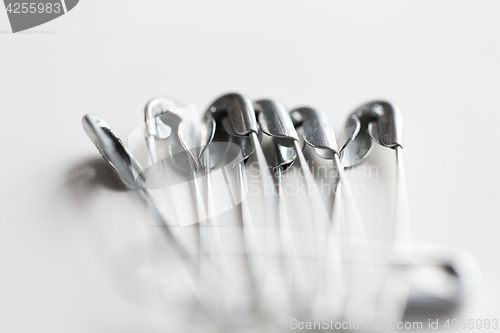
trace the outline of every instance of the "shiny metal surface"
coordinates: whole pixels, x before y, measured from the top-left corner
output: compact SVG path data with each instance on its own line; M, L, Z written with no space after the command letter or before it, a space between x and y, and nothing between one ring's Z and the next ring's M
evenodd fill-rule
M254 303L259 301L259 307L269 304L268 295L260 293L260 288L270 284L269 275L266 279L266 265L257 241L250 211L246 197L247 191L243 167L250 157L255 154L259 165L261 184L264 193L262 197L266 213L266 223L273 223L277 214L273 205L272 180L260 143L261 136L258 128L253 104L249 98L240 94L229 94L221 97L210 106L206 113L212 115L215 120L216 131L220 129L230 136L230 142L240 147L241 158L236 160L234 165L237 171L237 183L240 194L243 244L245 249L247 265L251 279L253 298Z
M139 187L135 180L141 173L141 168L137 161L132 157L122 142L111 129L106 121L94 114L85 114L82 119L82 124L85 131L99 151L102 156L109 164L123 183L128 189L136 189ZM139 180L144 181L141 177Z
M201 126L201 136L200 140L203 145L200 152L199 160L201 165L205 168L213 168L212 158L211 157L210 146L212 143L215 136L216 129L216 125L215 120L210 114L205 114L202 121Z
M346 142L343 146L342 155L342 163L344 167L354 166L362 161L370 151L373 141L385 147L396 149L396 178L393 244L393 253L399 257L409 259L412 252L411 247L411 227L405 175L403 165L402 153L403 141L403 121L399 107L394 104L384 101L375 101L363 105L355 110L351 115L346 125ZM403 274L395 267L391 267L384 281L379 294L380 300L375 312L385 315L390 320L399 320L403 314L404 305L410 297L410 282L408 273ZM353 130L352 119L360 124L359 131ZM400 281L398 290L394 287L396 279Z
M375 307L374 287L372 283L373 271L371 255L368 248L364 227L351 190L345 175L343 166L340 161L337 142L331 121L324 110L308 107L296 108L290 112L297 126L303 133L304 139L307 144L314 148L317 155L326 159L332 159L337 170L339 181L334 201L333 208L338 210L342 203L347 222L347 235L358 239L358 244L349 243L351 260L367 263L365 267L350 266L350 278L347 285L347 291L344 315L349 318L361 314L366 317ZM332 209L332 218L333 230L338 230L338 220L339 212ZM359 128L357 122L349 122L350 129L356 133ZM359 298L359 292L363 288L364 296Z
M263 133L273 138L274 160L273 167L276 175L277 168L281 168L281 172L285 172L293 163L297 156L297 152L295 148L295 142L299 140L298 135L291 117L287 109L283 103L275 99L264 99L254 102L256 110L259 127Z
M225 131L231 136L243 136L239 134L238 134L233 127L231 122L228 116L223 116L225 117L220 118L220 123Z
M181 108L180 104L166 97L157 97L148 102L145 108L144 113L146 124L146 140L150 155L153 163L157 161L158 157L155 140L168 140L168 149L173 163L179 170L186 174L191 174L198 171L199 167L198 156L199 143L197 130L194 125L194 119L190 119L190 115Z
M232 136L230 141L238 146L239 146L241 154L241 159L235 162L238 162L236 163L242 162L246 164L251 156L255 153L255 149L250 138L249 137L241 136Z
M370 122L376 121L378 126L378 133L375 141L386 147L393 148L397 146L403 146L404 132L403 120L400 109L396 104L385 101L374 101L363 105L356 109L353 113L355 115L360 119L364 118L368 118Z
M298 118L292 118L293 112L288 112L285 106L277 100L272 100L271 99L254 102L259 112L258 116L259 124L263 132L273 138L275 144L281 145L284 147L277 147L275 164L276 166L289 164L291 165L291 159L294 155L291 150L285 148L292 147L300 161L301 169L304 175L308 196L312 193L319 193L316 183L310 169L302 152L302 147L300 144L298 135L294 125ZM321 218L317 216L319 209L312 209L311 213L316 224L320 225ZM305 125L305 117L298 111L299 123ZM313 130L310 128L301 127L304 132ZM314 124L307 122L308 126Z
M235 165L242 163L246 163L256 150L256 145L260 148L259 140L254 143L253 135L257 136L258 130L256 125L255 112L253 105L250 99L244 95L232 93L222 96L210 105L204 116L205 123L207 127L211 126L211 136L208 140L204 150L209 150L209 155L213 153L215 155L209 158L214 160L212 164L223 159L225 155L229 153L230 149L231 143L235 144L240 148L241 158L235 162ZM216 140L221 142L218 148L216 146L212 152L211 148Z
M195 114L190 113L188 109L180 108L178 104L166 98L156 98L147 104L145 111L145 116L151 125L153 123L159 124L160 122L171 129L172 133L167 139L167 147L170 158L175 167L183 173L189 175L192 180L191 184L196 204L196 209L198 221L204 221L207 217L207 213L197 175L200 167L199 159L199 149L201 144L199 134L199 130L196 126L197 119ZM147 125L146 129L148 146L152 162L157 162L158 158L155 142L157 138L149 132L153 130L153 127ZM211 246L206 230L199 230L199 236L200 244L199 248L202 253L213 253L214 251Z
M219 259L217 268L204 256L195 256L189 249L179 228L171 227L176 225L163 210L154 195L147 187L140 166L123 145L121 140L113 133L105 121L93 114L88 114L83 117L82 122L84 129L105 159L113 168L125 185L130 189L139 189L143 199L147 202L149 211L154 217L162 222L167 226L165 230L170 242L179 253L183 260L179 261L185 266L187 275L183 275L183 279L187 284L197 281L204 293L194 293L195 300L194 309L198 311L213 311L218 312L220 300L231 296L226 292L225 285L219 282L215 284L210 278L215 274L226 273L224 262ZM204 253L222 253L217 251L222 244L202 244ZM206 243L207 232L203 229L200 233L200 238L204 238L202 242ZM199 188L195 194L200 195ZM203 200L198 196L199 203ZM137 175L136 183L133 179Z
M358 117L354 115L351 115L348 119L344 127L343 140L342 139L343 144L339 151L340 152L355 139L356 136L359 132L361 128L361 123Z
M144 199L148 202L148 206L152 211L153 215L164 223L167 227L168 234L179 250L184 255L192 256L187 246L183 243L182 238L176 229L169 226L175 225L165 212L161 209L151 191L147 188L145 179L141 172L142 168L125 147L120 139L116 136L107 123L101 118L94 114L85 114L82 119L82 124L85 131L106 161L107 161L126 187L131 190L141 190L144 195Z
M294 127L293 122L287 109L283 103L275 99L264 99L253 102L256 108L258 123L260 128L263 133L273 138L274 160L273 166L275 173L277 168L281 168L281 172L285 172L293 163L297 156L297 152L295 151L294 142L299 140L297 132Z
M282 175L293 163L298 154L302 154L302 150L297 151L295 146L298 141L298 136L288 111L284 104L277 100L264 99L259 100L254 103L256 109L259 126L263 133L273 138L274 158L273 169L277 187L277 195L278 199L277 204L277 217L279 230L277 244L277 250L281 255L282 274L289 294L296 293L307 298L312 296L308 286L303 279L304 274L297 258L297 251L293 242L289 220L287 212L282 181ZM311 175L308 165L301 164L303 171L306 176ZM312 213L313 219L317 221Z
M220 119L217 123L210 113L205 113L201 126L202 132L202 136L201 141L203 145L200 154L200 162L204 168L208 167L212 169L216 167L225 157L230 152L232 136L223 128Z
M274 138L275 142L283 146L289 147L293 147L294 145L293 141L298 140L298 135L293 124L293 122L287 109L279 100L263 99L264 100L259 100L254 103L256 107L257 116L259 125L262 132Z
M345 140L341 150L342 154L342 161L345 167L351 167L359 163L370 153L372 145L372 140L381 145L390 148L403 147L404 130L403 129L403 121L400 109L396 104L384 101L374 101L363 105L359 107L352 113L347 122L344 131ZM359 129L357 129L355 123L359 124Z
M167 125L164 115L172 113L180 106L174 101L168 98L163 97L159 97L153 99L146 104L144 111L145 129L145 133L144 133L151 161L151 163L155 163L158 159L156 144L156 140L167 140L172 134L172 130L171 126Z
M343 166L347 168L357 165L371 152L373 146L372 139L369 133L369 128L370 124L364 117L362 122L356 116L350 117L346 126L346 131L348 138L344 144L340 155ZM353 122L357 128L356 134L353 130Z
M395 199L396 203L394 239L398 252L408 252L407 245L410 240L410 222L406 183L403 165L402 152L404 131L403 128L403 121L400 109L396 104L383 101L375 101L363 105L355 110L351 115L346 125L346 133L347 139L342 152L342 161L345 167L349 167L358 164L370 151L373 140L382 146L395 149L397 166L396 171L396 194ZM359 131L354 130L353 119L360 124Z
M239 152L241 155L240 159L235 162L237 163L242 162L247 164L248 159L254 154L255 148L250 137L248 136L241 136L236 133L232 127L229 119L226 115L226 117L222 118L220 122L222 125L223 130L229 137L229 142L236 144L239 148ZM258 137L260 143L263 138L260 131Z
M306 304L316 302L341 318L353 318L360 314L367 319L371 313L384 315L390 322L401 319L404 309L408 313L434 313L451 311L459 306L464 297L468 281L467 273L478 270L464 264L460 254L433 251L421 252L410 246L409 215L402 155L402 131L396 126L403 126L399 109L377 102L367 104L351 115L346 123L345 138L340 155L331 122L325 112L314 108L298 108L289 113L284 105L274 100L260 100L253 104L257 112L258 123L263 133L272 136L275 151L274 170L278 191L276 212L282 272L278 273L289 295L299 295ZM304 156L299 140L301 136L323 158L332 159L338 171L340 196L334 200L335 214L340 207L345 208L347 236L357 240L349 245L349 261L365 263L363 268L346 262L349 272L345 294L340 300L340 310L336 303L330 303L319 297L302 278L303 270L299 262L288 219L281 175L299 158L308 189L316 186ZM208 215L208 226L217 226L210 170L225 157L232 142L240 147L241 158L235 162L241 204L242 232L252 291L256 307L268 302L274 293L259 293L264 285L275 287L269 279L270 271L259 247L246 198L247 191L244 176L244 165L253 154L259 155L259 163L264 160L257 133L253 130L244 136L235 129L228 113L220 114L208 111L203 119L202 140L205 145L199 154L198 130L189 119L180 112L160 111L168 109L150 107L148 113L149 121L154 124L155 132L150 128L147 137L156 140L169 140L169 148L176 166L193 177L199 216ZM344 168L357 164L369 153L373 145L372 141L395 150L397 165L396 207L393 252L394 259L388 261L389 268L380 289L372 285L372 261L363 226L344 172ZM146 185L140 166L127 150L105 121L93 114L86 114L82 120L83 127L102 155L128 189L139 189L151 206L153 214L169 225L168 216L162 212ZM218 228L200 228L199 232L201 257L189 265L191 270L201 281L206 294L196 296L204 310L208 311L218 305L223 313L221 304L231 300L224 286L218 286L215 279L230 275ZM341 268L341 263L337 245L337 238L329 238L330 248L318 247L320 256L335 258L336 263L329 268L325 262L317 268L326 284L332 282L332 267ZM204 206L196 175L200 165L204 166L207 182L207 211ZM185 249L184 243L176 235L178 231L169 229L172 239L182 253L192 257ZM320 226L313 199L308 192L312 220ZM378 117L387 118L383 127ZM341 276L339 280L342 290L344 281ZM217 150L214 143L221 143ZM393 134L387 134L388 128Z
M373 141L380 145L384 145L380 142L380 136L378 128L378 123L376 122L370 122L368 125L367 131L369 135Z
M153 99L146 104L144 112L144 116L146 124L146 130L147 134L153 136L157 139L161 140L165 140L169 138L172 132L171 128L161 120L159 116L167 112L173 112L181 106L178 103L168 98L163 97L159 97Z
M274 138L274 161L273 168L275 172L279 167L284 173L292 166L294 162L297 157L297 153L294 147L287 147L280 144Z
M403 120L399 106L395 104L383 101L379 101L375 107L374 105L375 112L379 115L377 123L378 131L378 138L377 142L386 147L394 148L397 146L403 147L404 141L404 127Z
M273 185L272 175L268 169L267 164L259 139L259 130L256 118L254 106L252 102L247 96L236 93L230 93L219 98L211 104L207 111L211 113L217 122L226 116L230 122L225 121L225 128L227 132L236 136L249 136L255 152L254 153L257 159L260 171L261 184L264 192L263 200L268 215L266 219L270 223L275 220L275 208L272 202L275 200L272 189Z
M263 132L269 136L273 137L274 143L283 146L275 148L275 167L281 164L290 166L292 162L291 159L294 155L291 149L295 150L295 155L299 158L301 167L307 186L307 193L309 194L318 191L314 178L303 154L299 141L298 135L294 125L294 121L291 115L283 104L277 100L271 100L269 99L256 101L255 104L258 109L258 116L259 124ZM315 209L312 209L313 216L318 213ZM314 219L318 225L320 218L316 217ZM303 123L303 118L301 114L302 125Z
M301 126L303 131L303 135L305 142L314 148L318 149L317 153L324 158L333 159L333 155L338 153L338 146L332 124L326 112L320 109L308 107L303 107L292 110L290 113L300 115ZM325 152L321 152L321 150L326 150Z
M198 172L198 168L199 166L197 162L193 157L194 155L186 150L181 140L177 134L171 137L168 143L168 149L171 160L178 170L185 174L191 175L192 174Z
M251 132L258 133L258 127L255 115L255 111L251 99L244 95L237 93L230 93L220 97L210 105L207 111L212 114L216 121L227 115L236 134L242 136L250 134Z
M200 166L198 161L200 144L199 139L199 132L198 134L194 122L198 120L192 119L188 117L184 117L178 126L177 134L180 142L183 149L188 155L190 163L190 167L196 172L198 171ZM171 158L175 161L178 154L176 154ZM183 170L186 174L191 170Z
M303 124L303 116L297 112L297 117L292 118L293 113L289 113L285 107L277 100L262 100L255 103L258 114L259 125L263 132L273 138L275 156L274 173L278 189L278 219L280 230L279 234L281 247L280 251L283 255L282 262L285 279L288 290L296 289L305 299L309 297L312 303L317 303L319 299L324 300L323 296L316 292L320 289L312 290L301 279L303 272L300 266L293 258L296 250L294 245L291 241L290 227L286 211L284 194L282 186L282 175L292 164L295 158L299 159L302 172L304 176L305 187L307 195L310 214L316 232L321 233L328 224L328 218L322 200L318 195L319 190L302 151L304 144L300 140L294 125L299 125ZM336 242L330 242L328 246L318 240L317 249L318 253L329 255L338 251ZM328 281L331 277L327 268L331 264L326 264L319 259L317 263L318 276L323 275L319 280ZM340 261L334 260L333 266L340 267ZM332 254L331 258L339 258ZM300 131L306 130L299 126Z

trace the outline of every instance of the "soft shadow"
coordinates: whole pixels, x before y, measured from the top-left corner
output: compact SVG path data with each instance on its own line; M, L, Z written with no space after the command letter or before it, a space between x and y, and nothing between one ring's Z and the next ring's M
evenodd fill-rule
M123 184L107 162L102 157L95 157L86 159L76 164L68 173L66 179L67 185L78 193L80 192L85 195L94 190L103 187L115 191L127 191L127 188Z

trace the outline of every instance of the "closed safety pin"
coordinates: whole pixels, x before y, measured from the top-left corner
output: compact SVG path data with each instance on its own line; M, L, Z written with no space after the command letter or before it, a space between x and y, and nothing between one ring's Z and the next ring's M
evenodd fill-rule
M148 188L141 167L137 161L124 146L121 140L116 136L107 123L101 118L93 114L85 114L82 119L82 124L85 131L97 148L103 157L109 164L126 187L131 190L139 190L145 195L143 196L153 210L154 215L166 225L169 236L178 249L181 255L188 257L191 261L193 257L176 229L171 227L173 224L171 219L161 209L154 196Z
M293 109L290 113L296 121L297 126L301 128L305 142L314 149L317 155L326 159L332 159L336 168L339 179L335 197L333 213L337 214L341 201L345 206L345 211L347 218L347 227L349 231L349 237L358 239L361 243L360 246L354 246L351 240L350 256L365 263L366 270L355 269L355 265L351 265L351 274L349 284L349 293L344 314L348 318L356 318L355 314L361 313L361 319L371 318L374 299L372 299L373 287L373 275L371 255L370 255L363 225L344 171L344 167L340 161L337 142L331 121L325 111L316 108L306 107ZM360 288L366 288L368 296L358 297ZM338 225L333 224L334 229L338 229ZM342 196L337 195L338 192L344 195Z
M293 242L290 225L287 214L282 182L282 174L290 168L297 156L297 152L295 142L298 141L298 137L287 109L280 101L266 99L256 101L255 103L259 125L263 133L273 138L274 161L273 166L274 175L277 182L278 206L278 210L279 250L282 254L282 262L284 270L285 280L290 294L295 292L300 295L309 295L309 288L304 278L304 274L297 257L297 253ZM312 175L307 164L301 164L302 169L307 168L304 172L305 176ZM302 154L300 148L298 153Z
M347 139L342 149L342 159L346 167L354 166L359 163L371 152L372 140L382 146L394 149L396 154L396 209L394 217L394 244L400 248L408 245L411 239L409 210L405 175L403 165L402 153L403 141L403 120L399 107L395 104L384 101L375 101L363 105L355 110L351 115L346 126Z
M175 111L180 108L180 105L176 102L170 99L162 97L158 97L153 99L146 104L144 111L144 116L146 125L145 130L145 134L147 146L151 161L152 164L158 161L158 157L156 145L156 140L167 140L172 135L172 129L169 125L165 123L164 118L170 114L176 114Z
M208 110L212 115L216 121L222 120L222 118L227 117L225 129L228 133L234 136L245 136L249 137L252 143L259 166L261 183L263 188L263 200L267 215L266 221L275 221L276 212L274 203L276 199L273 193L273 184L272 177L268 169L267 164L258 136L259 129L256 118L254 106L250 98L244 95L237 93L230 93L220 97L212 103Z

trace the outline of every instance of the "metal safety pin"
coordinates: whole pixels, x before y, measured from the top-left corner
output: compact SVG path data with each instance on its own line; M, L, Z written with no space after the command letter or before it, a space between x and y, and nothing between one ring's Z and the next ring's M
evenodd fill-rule
M146 106L144 112L146 127L145 135L148 149L152 163L158 162L158 156L156 146L156 140L168 140L168 148L172 162L181 172L190 175L193 180L193 186L197 210L197 217L198 221L204 220L207 215L197 176L196 176L199 169L198 155L195 151L199 148L199 144L196 139L196 135L192 119L182 111L178 103L168 98L163 97L159 97L151 100ZM207 231L199 229L200 245L200 249L202 253L209 253L211 248L211 243Z
M297 153L294 141L298 141L298 137L290 117L286 108L279 100L259 100L254 103L257 113L257 117L259 125L263 133L273 137L274 158L273 169L275 178L277 182L278 206L278 215L279 245L281 254L285 280L290 294L295 293L304 296L309 296L310 292L309 287L305 280L304 273L298 259L296 249L293 243L290 224L288 218L282 184L282 176L292 165L297 157ZM310 169L306 163L305 168ZM303 173L307 176L307 170ZM304 169L304 164L300 166ZM303 152L299 149L300 154Z
M194 188L197 207L197 217L199 221L203 220L206 214L196 175L199 165L193 150L197 149L197 143L192 141L195 135L192 125L189 120L182 119L185 117L178 103L168 98L162 97L152 99L147 104L144 111L144 116L146 123L145 134L148 150L152 164L158 162L158 154L156 144L156 140L168 140L172 161L177 168L182 172L191 175L193 179Z
M202 140L203 146L200 153L199 159L200 163L204 170L206 180L207 212L210 225L215 226L217 225L216 218L216 213L213 194L211 174L212 169L216 167L224 158L228 152L230 147L230 139L228 134L218 128L214 119L210 113L206 113L202 122Z
M93 114L86 114L82 119L82 124L85 131L93 142L103 157L109 164L126 187L131 190L140 190L150 209L154 216L166 225L166 232L174 247L185 260L182 261L192 276L196 276L199 272L199 267L209 267L209 265L203 257L194 256L191 252L177 229L170 227L173 225L172 221L159 205L156 199L152 193L148 188L140 165L124 146L121 140L117 137L104 120ZM202 307L205 312L213 314L214 308L213 298L204 297L199 291L189 287L197 302L196 304ZM183 277L188 280L188 274Z
M275 142L285 147L290 147L294 148L296 155L299 159L304 178L307 185L308 197L310 197L312 193L319 193L319 191L313 177L312 173L302 152L302 148L299 142L299 138L291 117L285 106L280 102L276 100L260 100L255 103L258 108L258 117L260 127L263 133L274 138ZM312 214L315 216L315 222L318 233L323 227L317 215L317 211L313 210Z
M370 318L372 315L371 311L374 307L370 304L376 301L371 298L373 278L372 262L362 221L354 200L354 196L349 186L344 172L344 168L340 160L337 142L331 121L325 111L316 108L306 107L293 109L290 113L302 131L305 142L314 149L317 155L323 158L333 160L339 180L335 194L335 199L332 211L334 219L332 221L334 229L338 231L338 212L342 203L345 207L344 211L347 217L347 227L349 231L349 236L356 238L360 241L362 246L354 246L351 241L350 253L352 257L365 263L366 269L361 271L356 269L352 266L349 286L350 294L347 298L347 301L344 312L345 316L351 318L357 313L362 313L362 319ZM352 296L358 293L357 289L361 286L367 288L368 300ZM357 311L363 307L365 311Z
M231 93L220 97L214 101L207 111L211 113L217 123L221 122L227 133L234 137L240 137L240 139L233 138L234 142L244 149L243 154L248 156L255 155L259 166L260 179L263 193L262 197L266 224L268 228L274 224L278 215L276 210L277 204L277 199L273 192L274 183L259 139L259 131L254 106L251 99L244 95L236 93ZM280 310L286 302L286 291L276 278L276 274L272 274L276 267L270 265L266 265L259 251L257 255L250 258L256 285L260 286L257 308L266 308L272 312ZM253 227L250 221L250 216L245 199L242 203L243 223L247 224L243 229L247 244L253 247L252 251L258 251L257 247L250 245L257 242L253 238ZM237 166L239 182L243 184L243 174L242 170L243 164L238 162ZM247 153L251 152L250 147L254 150L250 155ZM241 196L244 188L240 187ZM265 274L262 276L263 268Z
M288 111L282 103L276 100L261 100L255 102L258 112L259 125L263 133L272 137L277 144L294 149L296 155L299 159L307 190L308 199L311 199L313 194L319 194L319 191L311 171L303 154L298 135ZM314 200L310 200L309 205L313 219L316 232L322 232L328 225L321 217L322 205Z
M345 203L349 208L347 212L350 216L351 224L355 224L358 229L357 233L364 238L364 230L358 210L354 201L354 197L347 183L347 179L343 170L344 168L339 158L339 152L337 142L331 121L325 111L316 108L306 107L293 109L290 113L295 120L297 124L296 126L302 128L302 134L306 143L313 148L317 155L325 159L329 159L333 160L339 179L337 190L334 194L335 198L334 204L340 200L340 196L335 195L338 193L344 193L346 201ZM338 228L338 225L334 225L334 228ZM335 208L331 210L335 213Z
M200 223L208 216L210 216L208 220L210 225L218 224L214 221L216 218L213 212L207 213L197 176L197 173L200 167L199 155L196 151L200 148L201 141L196 139L197 135L194 123L196 120L191 118L196 115L191 115L179 108L177 103L165 98L157 98L149 102L145 110L145 117L148 121L147 130L150 153L155 162L157 159L156 148L151 149L151 147L155 147L154 142L158 137L155 132L167 134L169 128L171 135L164 135L159 138L163 140L168 139L168 148L172 162L180 171L191 176L193 180L193 187L195 196L197 211L197 217ZM218 230L214 230L198 225L199 247L201 254L208 256L209 261L216 261L219 273L223 276L227 276L229 270L223 254L222 247ZM203 280L213 279L212 275L215 274L210 266L205 264L200 267ZM206 290L210 291L215 283L210 283ZM213 206L213 201L209 201Z
M165 123L161 116L169 113L176 114L175 110L179 109L180 105L176 102L170 99L162 97L158 97L153 99L146 104L144 111L144 117L146 125L145 130L145 134L147 146L151 161L152 164L158 162L158 157L156 145L156 140L167 140L172 135L172 129L169 125Z
M245 136L250 138L259 165L260 177L264 195L263 196L264 205L267 215L266 220L271 224L275 219L276 213L274 204L276 199L273 193L273 182L258 136L259 129L256 118L254 106L250 98L244 95L237 93L232 93L221 96L213 102L207 111L211 113L215 120L218 121L225 117L229 118L226 124L231 126L225 127L226 131L233 136Z
M385 147L394 149L396 154L396 209L394 217L394 244L400 248L408 245L411 239L410 218L405 175L403 165L402 152L404 131L403 130L403 119L399 107L395 104L384 101L375 101L363 105L355 110L351 115L346 126L347 139L342 148L342 159L346 167L354 166L359 163L368 155L371 150L372 140L380 145ZM353 121L358 126L353 126Z
M228 142L230 136L219 130L218 131L215 120L210 113L206 113L203 119L201 128L202 132L202 136L201 141L203 145L199 154L199 164L203 167L205 176L206 194L207 219L209 228L208 232L211 240L211 250L219 269L224 276L228 275L230 270L222 247L222 242L220 233L218 229L219 226L217 221L211 174L212 169L216 167L224 158L228 152L230 146ZM217 144L213 144L215 139Z
M280 183L284 167L288 164L297 156L299 160L308 190L309 204L316 232L325 236L325 242L317 242L318 259L317 264L318 269L317 282L312 299L310 311L321 313L330 317L338 318L342 312L343 302L342 292L343 286L339 248L337 239L328 232L329 222L321 197L314 201L311 195L320 193L302 151L306 142L301 141L294 125L291 115L283 104L276 100L262 100L256 102L259 122L262 131L266 134L272 136L275 144L275 165L276 177ZM302 285L302 291L306 292L308 286ZM295 274L301 276L300 271Z
M342 159L346 167L358 164L370 153L373 140L383 147L393 148L396 153L396 207L393 223L393 260L398 260L400 266L401 262L406 262L411 257L411 235L409 210L401 150L403 145L403 121L399 107L394 104L384 101L374 101L358 107L350 116L345 130L347 139L342 148ZM407 304L410 290L408 273L404 270L398 270L396 266L392 265L388 274L385 279L380 292L376 311L378 316L382 315L388 317L388 320L397 320L402 317L406 303ZM353 127L353 123L358 124Z
M238 188L243 237L243 241L245 248L247 263L252 283L252 287L254 291L255 296L262 286L266 268L265 263L262 257L262 252L258 244L257 237L250 212L250 208L246 197L247 191L245 179L244 166L255 152L255 149L249 137L233 135L229 134L231 143L236 144L239 148L239 153L238 158L233 165L236 169L237 184ZM231 130L232 126L227 116L221 119L221 126L226 133Z
M291 117L286 107L280 101L267 99L268 100L260 100L255 102L258 113L258 119L259 125L263 133L272 137L275 143L281 147L277 152L276 157L289 160L292 157L298 157L300 162L301 168L307 187L308 199L313 193L317 194L319 192L312 173L302 152L302 147L299 142L299 138ZM314 219L315 227L319 233L324 227L316 209L311 208ZM291 148L289 151L285 148ZM278 169L284 170L278 166Z
M263 285L266 274L266 265L262 255L262 252L259 246L247 199L247 191L245 179L244 166L255 152L255 148L252 144L251 139L247 136L241 136L235 135L228 116L222 118L220 122L217 126L222 130L219 130L229 136L229 142L236 145L239 149L238 155L232 166L236 168L237 184L239 195L240 210L242 225L242 230L243 242L246 254L245 258L251 279L251 286L253 291L254 303L257 303L260 291ZM260 132L259 134L259 143L260 141ZM227 133L232 131L232 134Z
M131 190L139 190L143 193L143 197L149 204L155 217L164 223L167 227L168 234L174 244L175 244L181 255L188 257L188 260L192 261L193 257L176 229L171 227L173 223L166 213L161 209L154 196L148 188L140 165L124 146L121 140L117 137L104 120L94 114L85 114L82 119L83 128L103 157L109 164L126 187Z
M465 295L472 276L477 276L477 265L467 254L454 251L444 251L440 248L422 251L422 247L411 245L410 220L406 184L402 159L403 135L403 121L399 107L395 104L383 101L376 101L363 105L355 110L349 118L345 128L346 140L342 148L341 157L346 168L360 163L370 153L373 141L385 147L394 149L396 154L396 210L394 215L393 258L392 266L393 272L386 280L382 289L378 308L389 312L389 320L399 320L405 311L409 312L426 310L430 313L450 311L458 305ZM422 270L431 270L447 277L444 284L437 288L431 288L421 285L415 289L409 282L417 280L421 283L425 279L417 278ZM401 280L405 280L398 290L400 295L395 295L394 289L398 282L401 285ZM450 284L455 285L452 291L445 293L441 292L439 288L450 289ZM395 274L397 272L403 274L403 279Z

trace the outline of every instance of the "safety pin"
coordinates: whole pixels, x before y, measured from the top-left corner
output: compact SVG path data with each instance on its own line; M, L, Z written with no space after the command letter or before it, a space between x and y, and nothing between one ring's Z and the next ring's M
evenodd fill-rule
M337 142L331 121L325 111L315 108L307 107L293 109L290 113L296 121L296 125L302 129L302 134L306 143L313 148L317 155L325 159L333 159L339 180L335 194L335 199L332 211L333 217L337 217L342 203L346 206L344 211L347 217L347 227L349 231L349 236L361 240L361 246L355 247L351 241L350 252L350 256L366 264L366 269L362 271L355 269L351 264L351 274L349 284L349 293L344 311L344 316L348 318L355 318L355 315L361 313L361 318L365 320L372 317L371 311L374 307L369 304L376 301L371 297L372 290L373 276L372 262L367 243L364 229L359 212L356 206L353 195L344 172L344 168L340 160ZM352 295L356 295L360 286L367 288L368 300ZM339 230L338 220L334 218L332 222L334 230ZM358 310L364 308L363 312Z

